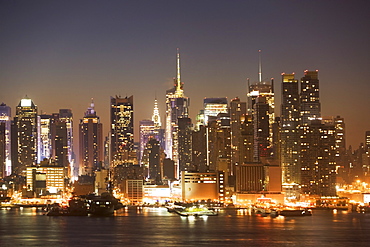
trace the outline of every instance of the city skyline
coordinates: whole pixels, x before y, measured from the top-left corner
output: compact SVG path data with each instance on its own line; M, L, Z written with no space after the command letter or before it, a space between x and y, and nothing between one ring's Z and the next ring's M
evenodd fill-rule
M340 116L344 118L347 130L347 143L356 149L361 142L365 142L365 131L370 129L366 105L370 103L366 93L370 90L366 80L369 76L368 66L370 49L367 45L369 22L365 11L370 4L359 0L355 4L342 1L331 3L292 1L235 2L215 1L198 3L194 1L181 2L163 1L153 4L148 1L122 3L118 1L104 3L97 1L58 2L36 1L29 3L25 1L3 1L0 8L2 28L0 34L4 42L0 49L0 100L12 108L12 119L15 115L15 107L26 94L38 106L39 114L57 112L61 109L72 109L75 123L82 119L92 97L104 128L104 137L109 133L109 97L117 95L135 97L135 140L138 141L138 121L152 118L153 102L157 98L161 118L164 125L166 91L173 86L173 79L176 75L176 48L180 48L181 58L181 74L185 95L191 99L190 116L194 125L196 115L202 107L204 97L227 97L229 102L236 97L246 102L247 78L253 83L258 81L258 50L262 49L262 79L269 81L272 76L275 80L275 114L280 117L281 91L281 73L295 73L296 80L302 78L304 70L319 70L322 116Z

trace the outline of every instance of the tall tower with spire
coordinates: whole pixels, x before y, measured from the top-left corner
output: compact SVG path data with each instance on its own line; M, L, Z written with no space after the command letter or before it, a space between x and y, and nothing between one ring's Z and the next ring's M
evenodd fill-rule
M272 127L275 121L274 107L274 82L272 78L269 82L264 81L262 75L261 50L259 50L258 82L254 84L250 85L248 79L248 91L247 95L248 101L248 114L252 115L252 120L254 124L254 161L259 161L261 156L269 156L269 151L272 145L273 131Z
M174 79L174 87L166 91L166 118L165 141L165 145L167 157L173 160L175 164L175 172L179 178L179 173L178 142L178 118L188 118L189 114L188 110L189 104L189 98L184 95L183 86L180 75L180 56L179 49L177 49L177 75Z

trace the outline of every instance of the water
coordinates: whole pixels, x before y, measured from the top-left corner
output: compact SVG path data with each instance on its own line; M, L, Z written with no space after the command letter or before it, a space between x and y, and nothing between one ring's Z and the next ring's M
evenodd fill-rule
M139 209L133 208L119 210L114 217L51 217L45 216L34 208L0 210L0 247L31 246L165 246L333 246L337 247L344 246L370 246L370 214L349 213L345 211L314 211L312 217L279 217L275 218L251 216L246 211L240 210L220 212L219 216L199 217L182 217L178 215L169 213L163 208L149 208Z

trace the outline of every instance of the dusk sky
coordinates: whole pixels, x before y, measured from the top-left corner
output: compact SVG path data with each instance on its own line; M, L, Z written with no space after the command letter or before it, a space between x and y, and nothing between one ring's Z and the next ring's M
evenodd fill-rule
M301 79L304 70L319 70L322 116L340 116L345 118L347 143L357 148L360 142L364 142L365 131L370 130L370 1L210 1L206 0L196 1L78 1L0 0L0 101L10 106L14 117L16 104L26 95L32 99L41 113L52 114L62 108L72 108L76 127L94 97L95 108L103 123L106 136L109 126L110 95L134 96L135 139L138 140L138 122L152 117L155 96L158 100L162 121L164 127L165 92L172 87L176 71L176 48L180 48L181 60L181 78L184 83L184 94L190 98L190 113L193 120L202 107L204 97L226 97L230 100L237 96L245 102L247 90L246 77L255 83L258 79L258 50L262 49L262 76L265 81L275 77L275 100L276 114L280 114L281 73L295 73L297 79Z

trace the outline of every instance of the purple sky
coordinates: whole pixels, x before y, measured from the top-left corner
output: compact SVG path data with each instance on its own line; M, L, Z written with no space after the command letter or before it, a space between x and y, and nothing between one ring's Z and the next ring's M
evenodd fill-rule
M357 147L364 139L365 130L370 130L370 68L370 1L207 1L102 1L75 1L1 0L0 5L0 101L14 108L26 94L38 105L40 112L52 113L61 108L72 108L76 127L90 103L90 99L94 98L97 113L101 118L106 134L109 127L109 96L119 95L126 96L134 95L135 125L136 130L140 120L152 117L155 94L158 98L163 125L165 105L165 91L172 87L172 79L176 74L176 47L181 49L181 75L185 93L191 100L190 114L193 119L201 108L204 97L228 97L229 100L237 96L246 101L246 77L251 78L251 82L258 81L258 50L262 49L263 79L275 78L276 100L276 113L280 113L280 91L281 73L295 72L297 78L302 78L304 70L319 70L320 94L323 116L339 115L345 118L347 129L347 143Z

